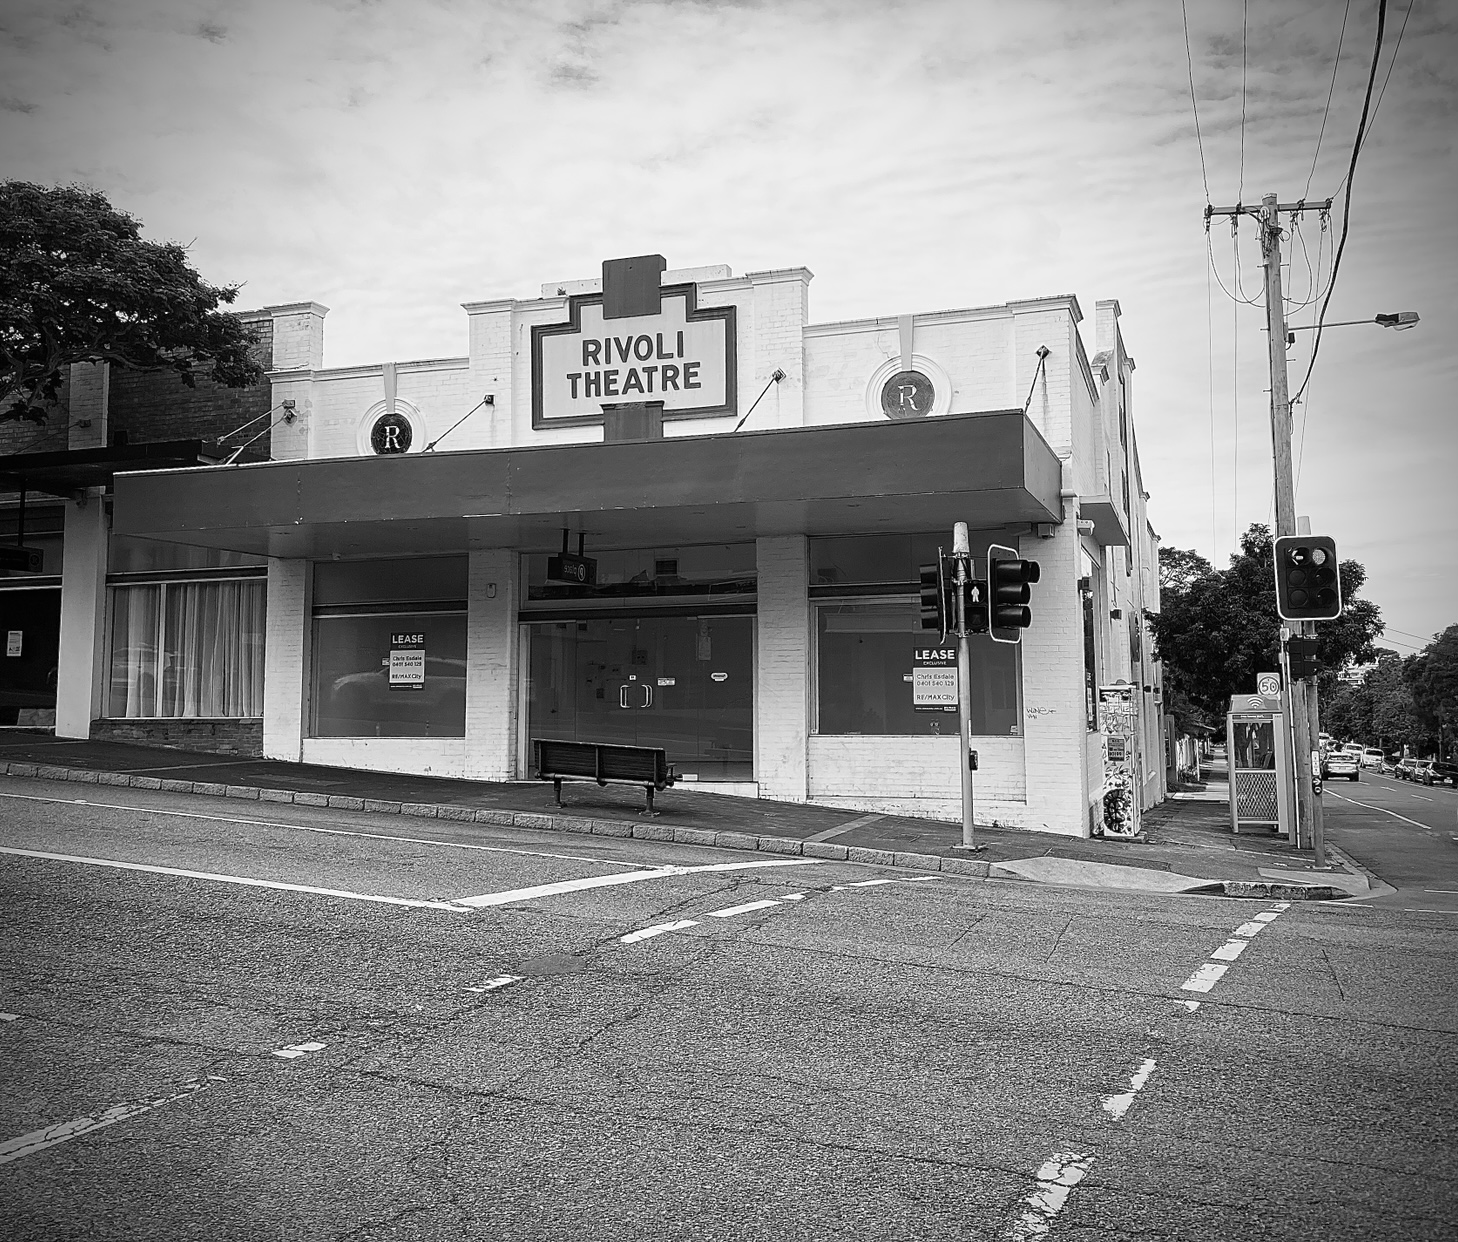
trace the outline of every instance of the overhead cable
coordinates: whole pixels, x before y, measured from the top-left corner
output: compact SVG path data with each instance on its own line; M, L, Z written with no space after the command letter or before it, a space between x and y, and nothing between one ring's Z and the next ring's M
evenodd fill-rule
M1332 77L1313 159L1303 195L1303 199L1309 195L1310 187L1316 169L1334 90L1344 39L1345 29L1349 14L1351 0L1346 0L1343 18L1336 53L1334 59Z

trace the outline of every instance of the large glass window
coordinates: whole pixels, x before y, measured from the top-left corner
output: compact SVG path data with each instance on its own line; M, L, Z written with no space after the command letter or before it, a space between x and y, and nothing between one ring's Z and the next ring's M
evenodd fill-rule
M315 565L310 734L316 737L465 737L467 558L452 557L322 563Z
M261 578L168 582L119 586L111 589L110 671L107 714L113 717L249 718L262 716L266 582Z
M822 734L957 735L957 711L917 702L917 668L945 668L945 660L929 654L937 649L936 635L921 628L916 597L872 602L825 602L816 607L818 708L817 731ZM1014 735L1020 732L1018 698L1018 646L976 640L971 644L972 732L984 736Z
M596 584L587 586L547 578L549 554L534 554L523 557L527 604L570 599L575 601L604 600L642 602L669 601L676 596L721 596L740 597L753 594L756 588L755 545L747 543L598 551L587 549L587 555L596 561Z

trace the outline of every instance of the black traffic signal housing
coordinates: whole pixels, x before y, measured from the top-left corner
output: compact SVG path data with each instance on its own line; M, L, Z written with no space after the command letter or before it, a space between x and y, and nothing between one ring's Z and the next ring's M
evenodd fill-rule
M1280 618L1290 621L1336 620L1343 612L1336 546L1332 537L1310 535L1288 535L1276 537L1273 548L1277 612Z
M1316 677L1321 668L1317 653L1317 639L1310 637L1293 636L1287 640L1287 655L1290 675L1293 680L1312 679Z
M988 550L988 590L989 626L993 640L1014 643L1020 642L1022 629L1031 625L1032 615L1028 606L1031 596L1029 584L1040 581L1040 567L1038 562L1019 558L1013 549L992 544Z
M955 585L953 559L943 555L939 547L937 563L919 565L920 623L922 630L938 630L943 641L952 628L954 620L953 605Z
M990 611L987 580L969 579L964 585L963 590L965 627L968 634L987 633L990 627Z

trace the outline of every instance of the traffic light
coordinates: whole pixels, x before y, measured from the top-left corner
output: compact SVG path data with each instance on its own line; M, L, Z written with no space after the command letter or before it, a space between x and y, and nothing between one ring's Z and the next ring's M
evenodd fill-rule
M1028 605L1031 596L1029 584L1040 581L1040 568L1038 562L1020 559L1013 549L992 544L988 550L989 619L992 636L995 641L1015 643L1020 642L1021 630L1031 625L1032 615ZM1004 636L999 636L999 631L1005 631Z
M1287 655L1291 679L1296 680L1315 678L1320 670L1320 663L1317 656L1317 642L1315 638L1293 636L1287 640Z
M953 622L953 607L954 573L951 559L943 555L939 547L937 563L919 566L920 592L920 623L922 629L940 631L943 641Z
M1295 621L1336 620L1343 613L1335 541L1327 536L1295 535L1277 537L1274 542L1274 560L1277 612L1281 619Z
M986 580L970 579L964 585L964 618L967 633L985 633L989 631L990 613L988 598L988 584Z

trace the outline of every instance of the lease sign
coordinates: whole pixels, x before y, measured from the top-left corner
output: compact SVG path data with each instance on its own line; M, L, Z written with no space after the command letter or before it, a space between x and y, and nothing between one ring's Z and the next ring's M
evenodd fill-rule
M388 672L388 685L390 689L423 690L425 681L425 635L421 632L391 633Z
M955 647L934 647L918 646L913 652L912 684L914 710L955 712L958 707L957 680L957 651Z

